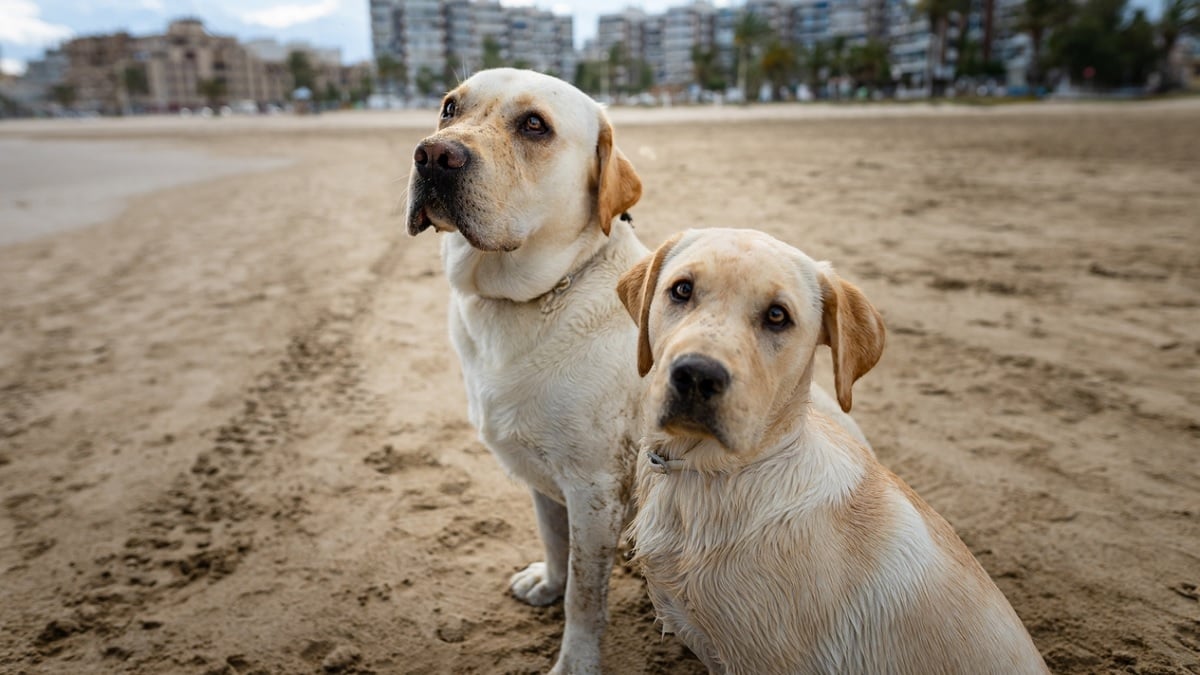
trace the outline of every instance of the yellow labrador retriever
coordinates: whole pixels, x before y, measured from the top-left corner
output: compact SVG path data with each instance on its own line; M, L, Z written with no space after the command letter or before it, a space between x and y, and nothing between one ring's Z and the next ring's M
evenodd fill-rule
M437 131L417 145L409 188L408 229L414 235L430 227L443 232L442 257L451 287L450 334L464 371L469 417L483 440L507 471L530 486L546 557L512 576L511 593L531 605L549 605L565 595L566 624L555 672L584 673L599 672L601 638L607 624L607 588L632 485L636 446L636 336L613 289L622 273L648 252L620 216L640 199L641 183L631 164L615 145L612 127L599 104L562 80L528 71L495 68L474 75L444 97Z
M621 274L649 252L620 216L640 199L641 183L631 164L616 146L612 128L602 108L582 92L558 79L528 71L497 69L477 73L444 97L437 131L416 146L409 188L408 230L415 235L431 227L443 233L442 256L451 289L449 315L451 339L463 365L469 416L483 440L507 471L530 486L546 557L512 576L510 590L520 601L543 606L565 596L566 624L555 672L598 672L601 642L607 619L606 598L612 563L631 498L639 426L636 421L639 380L634 362L638 338L614 290ZM825 392L814 388L813 398L859 439L863 434Z
M763 233L745 230L692 230L672 239L621 277L617 291L639 327L639 370L648 377L642 412L646 430L637 488L639 510L631 527L637 557L664 628L677 634L714 672L755 674L832 673L1045 673L1045 664L1014 610L948 524L855 438L811 403L810 388L816 347L828 344L832 353L837 397L844 411L851 408L851 385L874 366L883 351L885 332L881 317L856 287L840 279L830 267Z

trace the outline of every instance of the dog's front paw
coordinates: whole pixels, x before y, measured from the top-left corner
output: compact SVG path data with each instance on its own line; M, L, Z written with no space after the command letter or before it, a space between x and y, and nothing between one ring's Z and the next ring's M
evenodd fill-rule
M561 655L548 675L601 675L599 652L588 654L587 658L577 658L578 655L570 656L565 654Z
M513 575L510 581L510 590L516 598L528 604L535 606L545 606L553 603L563 596L565 584L565 579L553 579L549 577L546 564L542 562L534 562L523 570Z

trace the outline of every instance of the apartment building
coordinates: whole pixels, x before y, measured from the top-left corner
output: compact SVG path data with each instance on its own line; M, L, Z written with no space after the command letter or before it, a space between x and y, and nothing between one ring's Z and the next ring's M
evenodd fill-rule
M577 59L573 45L573 19L529 6L505 7L496 0L370 0L373 48L376 58L387 55L404 65L409 96L426 94L452 86L457 79L483 67L486 49L494 45L501 61L557 75L569 79L574 77Z
M659 83L671 85L684 85L692 83L695 79L695 69L693 55L694 50L708 51L714 47L715 9L706 2L697 2L690 5L672 7L667 10L663 17L662 58L662 76Z
M626 56L631 59L638 60L646 60L643 48L645 41L643 35L644 25L648 17L643 11L631 8L622 12L600 16L598 20L596 46L606 56L615 45L622 45Z
M62 52L66 55L67 65L65 83L72 88L78 107L96 111L116 112L122 109L126 101L120 93L124 66L132 61L135 39L125 31L116 34L84 37L71 40L62 46Z
M965 17L956 17L946 34L943 47L930 32L927 19L917 11L914 0L746 0L743 5L715 8L705 0L696 0L651 16L636 9L600 16L594 50L606 55L613 45L622 44L629 58L649 63L656 85L675 88L692 84L696 77L692 54L695 49L716 51L718 64L727 72L731 72L737 59L736 36L739 24L748 12L766 24L771 39L806 50L836 41L849 49L875 39L889 45L894 75L912 84L921 85L930 67L930 49L935 50L935 77L944 80L954 79L959 56L955 50L961 30L968 31L966 38L977 45L990 30L993 60L1001 61L1008 71L1007 84L1022 85L1029 62L1028 38L1018 30L1022 0L993 0L991 22L982 19L982 3ZM617 85L627 81L617 77Z
M283 102L290 90L284 68L271 69L242 46L235 38L209 34L199 20L186 19L172 22L164 34L144 37L136 40L132 67L140 67L144 70L147 87L146 92L131 95L131 101L153 110L168 110L199 107L215 102L201 90L201 83L213 80L223 82L224 93L216 97L222 102L245 100Z
M71 39L57 52L46 55L63 83L73 91L76 108L106 113L121 113L136 110L164 112L221 103L251 102L256 105L286 103L294 86L286 61L295 50L307 54L314 71L314 85L319 94L331 85L342 91L347 88L349 71L340 65L340 50L318 48L305 43L280 44L273 40L258 40L242 45L236 38L211 34L197 18L172 21L163 34L136 37L125 33ZM220 83L209 87L208 82Z
M568 16L556 16L551 12L529 7L519 7L508 10L508 61L514 65L530 68L570 80L575 76L576 58L573 43L573 19Z

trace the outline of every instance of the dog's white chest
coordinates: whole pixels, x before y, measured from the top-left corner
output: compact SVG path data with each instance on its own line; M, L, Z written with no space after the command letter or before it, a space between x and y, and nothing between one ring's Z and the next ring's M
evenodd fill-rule
M574 308L570 315L544 314L536 303L506 305L455 296L451 303L450 326L452 341L461 360L467 393L470 419L484 441L507 470L545 494L558 497L564 470L613 471L616 467L608 466L622 437L629 435L636 378L633 326L602 317L593 322L600 328L589 331L587 317Z

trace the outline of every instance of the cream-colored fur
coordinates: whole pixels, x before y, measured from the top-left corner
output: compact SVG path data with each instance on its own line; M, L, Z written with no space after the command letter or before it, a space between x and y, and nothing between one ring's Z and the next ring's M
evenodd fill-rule
M613 130L602 108L586 95L558 79L528 71L497 69L478 73L447 94L437 131L419 144L409 187L408 228L413 235L431 227L442 233L442 256L451 289L449 315L451 340L463 367L470 420L504 469L530 486L546 558L513 575L509 587L516 598L533 605L547 605L565 596L566 625L555 672L599 672L601 638L606 628L608 579L631 497L636 454L638 373L634 363L637 333L626 317L614 289L621 274L648 252L627 223L616 218L640 199L641 185L635 170L614 143ZM460 154L453 170L437 169L439 148L453 145ZM827 393L815 391L813 395L835 409ZM527 127L530 116L537 116L536 134ZM862 437L847 416L841 422Z
M620 282L622 300L640 325L641 369L647 376L643 401L644 447L675 465L666 475L652 470L647 453L639 459L637 489L639 510L630 529L638 562L665 630L676 633L714 672L765 675L776 673L1045 673L1046 667L1016 613L949 525L856 439L814 404L809 393L816 347L831 346L838 399L848 412L852 383L878 361L885 340L882 319L860 291L823 264L764 234L745 230L692 230L671 241L629 271ZM701 358L727 369L728 383L699 395L676 370Z
M442 255L451 288L450 335L463 367L470 419L485 443L508 472L530 486L546 557L512 576L510 589L517 598L532 605L547 605L565 596L566 625L554 673L599 673L601 638L606 626L608 581L632 487L636 401L635 334L613 290L620 274L647 252L628 224L616 218L640 198L641 184L633 168L614 144L612 128L599 104L561 80L529 71L498 69L477 73L446 96L438 130L419 145L409 191L409 230L415 235L430 225L443 233ZM467 155L466 164L451 172L419 171L420 161L432 162L438 144L457 143ZM533 134L527 125L532 114L540 121Z

